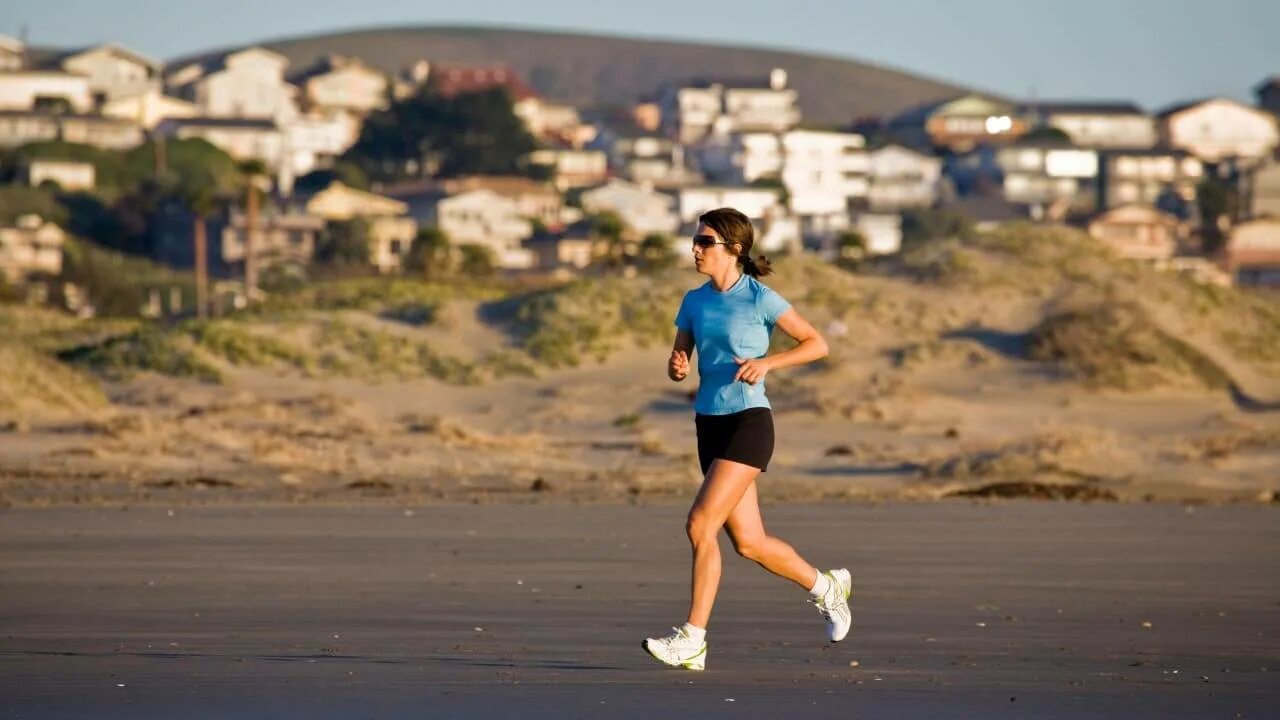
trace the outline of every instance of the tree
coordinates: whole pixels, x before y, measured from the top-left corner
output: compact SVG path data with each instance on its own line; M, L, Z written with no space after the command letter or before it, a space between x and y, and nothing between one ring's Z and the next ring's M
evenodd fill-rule
M367 176L361 168L351 162L336 162L333 167L313 171L302 176L295 182L294 189L296 193L306 195L316 193L323 190L335 181L352 188L366 191L370 189L370 184Z
M323 265L338 266L354 266L361 267L369 265L371 261L370 242L370 229L368 221L362 218L355 218L350 220L330 223L318 242L315 255L316 262Z
M668 268L675 264L677 257L670 237L659 233L652 233L645 236L640 245L640 256L646 269L657 270Z
M482 277L494 274L496 267L496 260L493 250L486 246L471 244L464 244L459 247L461 255L461 272L474 277Z
M217 196L212 188L199 185L188 185L180 188L181 197L192 214L193 246L196 289L196 303L197 317L203 319L208 315L208 268L207 219L217 204Z
M247 160L240 163L239 168L244 183L246 218L244 233L245 238L244 277L245 295L251 300L256 293L258 286L257 250L260 192L259 185L265 181L269 182L265 165L260 160Z
M605 242L606 252L606 263L612 266L621 266L626 259L626 251L624 238L626 227L624 222L619 215L611 211L603 211L592 216L591 223L593 232Z
M162 188L181 201L192 214L197 306L197 317L206 317L208 310L208 276L207 219L220 201L232 197L239 187L241 174L238 164L224 152L204 140L189 139L166 143L166 163L159 178Z
M422 273L428 279L437 279L449 275L454 269L453 247L446 234L436 226L421 229L412 244L406 262L406 269Z
M1241 204L1238 190L1226 181L1212 173L1208 173L1198 186L1196 198L1201 220L1202 249L1207 253L1214 253L1222 247L1226 239L1225 226L1237 216Z
M375 113L366 120L359 138L343 159L359 166L371 179L394 180L421 177L449 177L468 174L519 174L523 169L523 158L536 148L536 143L514 111L511 98L504 88L495 88L446 98L428 88L411 97L393 104L386 110Z

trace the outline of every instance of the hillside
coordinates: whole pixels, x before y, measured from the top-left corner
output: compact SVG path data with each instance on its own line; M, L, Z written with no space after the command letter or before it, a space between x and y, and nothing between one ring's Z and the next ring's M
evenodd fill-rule
M806 121L819 124L840 124L862 115L890 115L917 104L964 92L965 88L860 61L785 51L659 40L631 39L598 35L491 28L434 26L371 29L268 41L259 44L287 56L294 67L306 66L327 53L355 56L376 67L395 72L420 59L449 64L504 63L522 72L533 88L547 97L583 105L629 102L668 81L700 77L763 77L774 67L786 68L798 93ZM225 48L172 61L175 65L237 49Z

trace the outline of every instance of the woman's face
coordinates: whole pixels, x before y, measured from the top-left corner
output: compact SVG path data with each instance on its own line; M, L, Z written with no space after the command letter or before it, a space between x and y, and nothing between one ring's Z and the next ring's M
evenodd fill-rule
M737 260L736 256L731 252L729 247L714 229L700 223L695 231L692 241L692 250L696 269L699 273L707 275L714 275L722 271L728 265L735 264Z

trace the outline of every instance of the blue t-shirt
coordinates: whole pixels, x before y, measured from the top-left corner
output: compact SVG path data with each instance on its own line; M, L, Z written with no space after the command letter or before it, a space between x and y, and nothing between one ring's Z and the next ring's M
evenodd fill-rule
M725 415L756 407L770 408L763 381L755 385L733 380L739 369L735 357L749 359L764 357L768 351L771 333L777 320L791 305L779 294L745 273L733 286L723 292L716 290L710 281L684 295L675 320L676 328L692 333L695 343L700 383L695 401L695 412L704 415Z

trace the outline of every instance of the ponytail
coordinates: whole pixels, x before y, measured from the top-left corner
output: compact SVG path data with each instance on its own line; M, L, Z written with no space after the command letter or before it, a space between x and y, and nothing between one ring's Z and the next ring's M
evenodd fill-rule
M771 263L765 255L760 255L754 260L748 255L743 255L738 258L743 267L743 272L753 277L758 278L766 276L772 273Z

